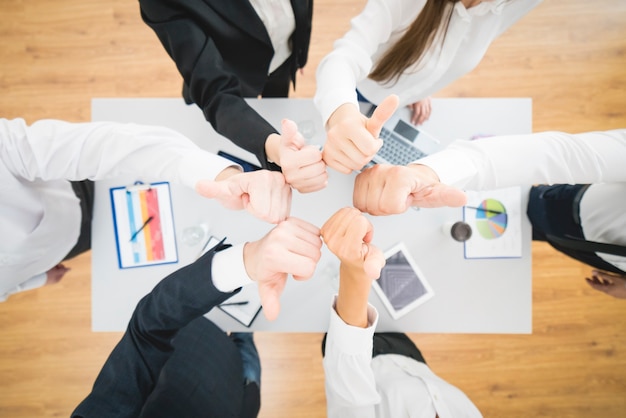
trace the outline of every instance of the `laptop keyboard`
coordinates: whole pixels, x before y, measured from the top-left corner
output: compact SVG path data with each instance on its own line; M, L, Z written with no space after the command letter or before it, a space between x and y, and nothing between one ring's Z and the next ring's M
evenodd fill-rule
M377 154L379 156L392 165L406 165L426 155L418 149L408 144L391 131L383 127L380 134L380 137L383 141L383 145Z

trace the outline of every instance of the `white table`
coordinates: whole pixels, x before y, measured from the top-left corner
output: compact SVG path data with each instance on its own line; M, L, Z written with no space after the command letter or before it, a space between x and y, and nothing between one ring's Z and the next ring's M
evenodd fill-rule
M373 290L369 300L380 310L379 331L450 333L530 333L532 329L532 306L530 226L524 216L522 223L522 258L469 260L463 258L463 245L443 235L441 226L446 222L462 219L461 208L410 210L398 216L370 217L375 227L374 244L384 250L403 240L435 291L433 298L399 320L393 320ZM92 238L92 327L94 331L123 331L137 302L169 273L193 261L200 248L178 243L179 263L122 270L118 268L108 189L113 187L132 183L135 179L126 178L97 183ZM499 135L531 133L531 99L433 99L433 117L423 127L445 143L479 134ZM186 135L202 147L211 151L224 150L250 161L257 159L214 132L197 107L185 105L182 99L93 99L92 104L92 120L130 122L168 126ZM336 291L336 273L339 261L325 248L313 278L305 282L289 281L282 296L280 317L273 322L267 321L261 312L252 325L252 330L295 332L321 332L327 329L330 300ZM235 212L225 210L215 202L199 197L185 187L172 185L173 210L178 238L185 228L203 223L209 224L212 235L227 236L230 243L260 239L273 225L255 219L245 211ZM291 214L320 226L340 207L351 206L354 175L347 176L330 170L329 186L324 191L302 195L294 191ZM250 104L277 128L282 118L289 118L299 123L307 132L311 143L324 143L325 137L321 121L310 99L251 99ZM244 330L248 329L217 309L206 315L225 330ZM527 205L527 196L522 196L522 206Z

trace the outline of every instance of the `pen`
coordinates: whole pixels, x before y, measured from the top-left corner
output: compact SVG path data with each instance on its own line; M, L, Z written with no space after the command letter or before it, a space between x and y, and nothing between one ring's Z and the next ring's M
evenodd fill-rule
M240 302L235 302L223 303L218 306L233 306L238 305L236 306L245 305L249 303L248 301L238 301Z
M506 216L506 212L504 212L497 210L483 208L470 206L464 206L469 209L474 209L480 211L493 213L500 214L505 214Z
M153 216L149 216L143 224L137 231L133 233L129 241L132 242L143 229L153 220Z

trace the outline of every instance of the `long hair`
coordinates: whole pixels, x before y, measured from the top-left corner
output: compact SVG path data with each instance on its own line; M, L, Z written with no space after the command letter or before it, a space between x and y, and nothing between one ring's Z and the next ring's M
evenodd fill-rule
M424 53L432 44L438 32L443 31L445 37L453 8L446 10L449 3L456 3L461 0L427 0L425 6L400 39L381 57L368 77L377 82L396 81L406 69L421 59Z

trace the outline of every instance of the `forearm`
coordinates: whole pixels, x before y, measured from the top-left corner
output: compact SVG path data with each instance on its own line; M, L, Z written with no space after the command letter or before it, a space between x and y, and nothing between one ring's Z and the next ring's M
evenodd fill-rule
M325 374L325 385L327 401L327 411L328 417L336 418L345 417L373 417L375 413L374 405L382 401L377 391L375 378L371 367L373 336L378 320L378 314L374 307L368 307L368 326L364 328L351 326L338 316L336 306L337 300L335 304L335 309L331 309L329 327L327 336L323 363Z
M199 179L214 179L216 175L234 163L200 149L187 138L173 130L162 127L106 122L82 123L71 123L55 120L41 120L29 127L19 120L1 122L10 125L12 135L0 145L0 157L10 171L17 177L32 181L36 179L49 180L61 179L72 180L98 180L121 175L130 175L147 180L171 180L193 187Z
M347 267L342 264L340 268L340 283L336 306L337 313L346 324L357 327L366 328L368 325L368 299L371 286L371 281L362 271L357 272Z
M332 51L321 60L316 73L317 88L314 100L316 105L322 116L322 121L326 124L332 113L341 105L347 103L358 105L355 89L357 83L367 77L371 71L373 66L372 57L380 45L388 41L392 31L398 23L400 10L390 10L389 2L385 0L372 0L367 2L362 12L351 20L351 28L345 35L334 43Z
M211 274L212 259L215 252L211 251L192 264L173 273L158 284L152 291L139 302L129 323L128 329L107 360L96 380L91 393L79 406L72 416L81 417L91 416L90 405L108 405L111 410L99 411L104 416L137 416L156 381L163 365L170 355L172 348L171 340L180 329L232 295L232 293L222 293L213 286ZM127 415L119 415L123 410ZM122 381L119 376L125 376Z
M626 161L626 130L570 134L556 132L547 132L529 135L508 136L485 138L473 141L457 141L443 151L421 159L415 163L430 166L439 177L442 183L474 190L498 188L522 184L532 184L622 182L626 180L626 172L623 168L623 161Z
M254 154L263 168L273 170L278 170L277 165L269 164L269 160L277 164L278 159L277 152L277 141L273 145L267 143L268 139L277 135L278 131L258 113L248 105L244 98L228 93L220 92L216 98L202 108L205 116L212 125L216 131L241 148Z
M228 70L221 52L211 35L211 17L216 13L211 7L201 1L182 2L166 0L140 0L143 21L152 28L174 62L188 87L191 100L202 109L206 119L216 131L230 140L238 146L254 154L264 168L277 169L277 167L268 164L265 152L265 142L268 136L277 131L247 104L243 97L244 88L236 74ZM271 57L271 48L267 53L268 64ZM197 19L193 16L204 17Z

